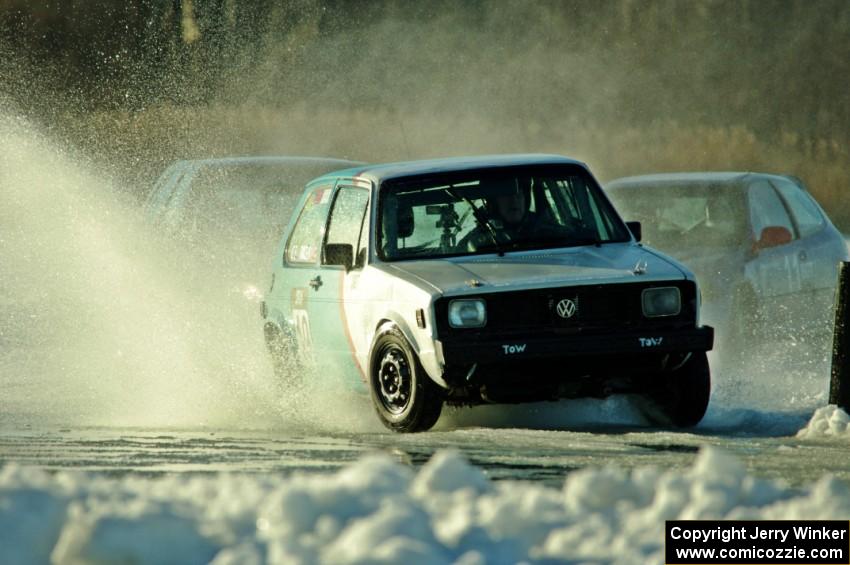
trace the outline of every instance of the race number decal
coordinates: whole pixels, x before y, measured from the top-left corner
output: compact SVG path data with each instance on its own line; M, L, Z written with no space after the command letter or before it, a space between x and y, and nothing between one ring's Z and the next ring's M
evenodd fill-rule
M307 308L308 294L306 288L293 288L291 292L291 303L293 319L295 324L296 340L297 340L299 357L303 360L309 359L312 355L312 337L308 312Z

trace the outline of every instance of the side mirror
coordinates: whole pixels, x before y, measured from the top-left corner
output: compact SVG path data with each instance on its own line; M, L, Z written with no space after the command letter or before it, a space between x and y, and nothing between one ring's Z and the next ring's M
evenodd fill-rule
M353 252L353 246L350 244L338 243L340 244L325 244L322 265L334 265L343 266L347 272L352 268L354 259Z
M786 227L780 226L768 226L762 229L758 240L753 243L752 250L755 254L764 249L766 249L780 246L792 242L792 234Z
M642 231L641 222L637 221L627 221L626 224L628 228L637 241L640 242L642 238Z

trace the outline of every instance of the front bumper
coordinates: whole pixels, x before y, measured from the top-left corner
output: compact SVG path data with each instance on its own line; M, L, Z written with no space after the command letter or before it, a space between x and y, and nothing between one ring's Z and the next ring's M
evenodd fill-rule
M513 336L501 338L453 339L437 342L438 357L441 351L445 367L458 367L476 364L489 364L512 361L597 356L615 356L709 351L713 348L714 330L710 325L682 330L648 330L584 335L578 334L537 336L531 337Z

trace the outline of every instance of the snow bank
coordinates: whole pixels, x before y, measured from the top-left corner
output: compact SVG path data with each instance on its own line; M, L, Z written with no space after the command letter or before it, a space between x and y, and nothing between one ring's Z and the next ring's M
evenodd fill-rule
M808 423L804 428L798 431L797 437L805 439L821 439L833 437L850 438L850 418L846 412L833 404L817 409Z
M335 473L285 476L218 475L115 478L76 472L47 473L10 464L0 470L0 542L4 563L58 562L211 563L218 565L264 563L494 563L583 561L604 562L663 562L663 524L665 519L845 519L850 513L850 489L829 476L799 491L749 475L738 460L715 448L703 448L690 468L682 470L590 468L568 474L561 490L529 482L493 482L455 451L440 451L418 472L385 456L370 456Z

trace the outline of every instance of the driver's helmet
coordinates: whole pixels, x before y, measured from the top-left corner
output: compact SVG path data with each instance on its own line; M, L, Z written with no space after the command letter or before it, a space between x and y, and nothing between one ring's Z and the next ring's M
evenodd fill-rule
M504 177L494 177L486 182L486 189L487 195L485 199L487 210L490 217L509 224L515 224L520 222L527 216L531 203L531 186L530 179Z

